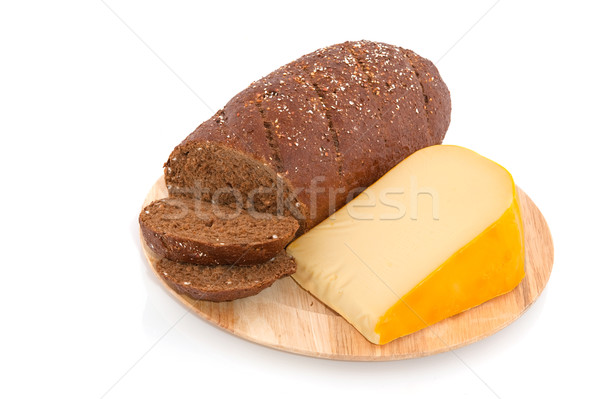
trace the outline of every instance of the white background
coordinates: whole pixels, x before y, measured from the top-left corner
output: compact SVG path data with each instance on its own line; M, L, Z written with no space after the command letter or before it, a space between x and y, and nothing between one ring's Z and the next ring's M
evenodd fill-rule
M228 4L222 2L92 1L3 2L0 8L0 155L2 163L0 290L0 397L122 398L137 397L256 397L379 396L509 398L598 395L599 216L598 159L600 71L598 13L589 2L478 1L444 2L314 1ZM161 288L149 271L140 250L136 218L147 191L162 172L162 165L175 145L237 92L277 67L325 45L366 38L411 48L436 63L452 94L452 122L445 142L469 147L507 167L545 215L553 233L556 254L553 273L544 294L522 318L493 337L456 351L416 360L379 363L356 363L313 359L265 348L236 338L190 314Z

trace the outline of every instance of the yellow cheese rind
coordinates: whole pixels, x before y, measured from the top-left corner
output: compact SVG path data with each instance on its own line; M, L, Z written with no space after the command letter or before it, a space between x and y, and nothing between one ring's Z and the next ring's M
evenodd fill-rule
M292 276L299 284L341 315L372 343L384 343L481 303L514 287L523 276L522 256L523 250L522 226L512 176L501 166L465 148L445 145L428 147L416 152L391 170L343 208L290 244L286 250L296 259L297 272ZM479 283L489 275L488 286Z
M522 232L522 222L516 192L511 207L502 215L500 219L472 241L456 253L418 285L405 295L380 318L375 328L375 333L379 335L379 344L384 344L395 339L414 332L478 305L490 299L508 292L515 288L524 276L524 238Z

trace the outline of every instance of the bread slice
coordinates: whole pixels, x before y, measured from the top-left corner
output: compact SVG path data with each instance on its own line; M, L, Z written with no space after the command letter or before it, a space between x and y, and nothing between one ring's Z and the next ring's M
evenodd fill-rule
M225 265L234 264L239 266L260 264L266 262L281 252L294 236L299 226L297 220L290 216L280 217L271 214L253 213L240 209L182 197L171 197L155 201L144 208L138 218L145 241L154 252L171 260L202 265Z
M172 289L181 294L186 295L195 300L222 301L228 301L254 295L273 284L278 279L293 274L296 270L296 264L292 257L282 251L273 258L263 264L246 266L232 265L226 265L206 266L176 262L163 258L158 262L156 269L158 273Z

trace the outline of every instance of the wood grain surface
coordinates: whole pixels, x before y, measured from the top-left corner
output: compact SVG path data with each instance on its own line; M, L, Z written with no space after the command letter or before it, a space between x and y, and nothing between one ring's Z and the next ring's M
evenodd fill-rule
M195 300L175 292L156 274L155 265L159 258L142 242L142 247L150 266L167 291L200 317L235 335L256 343L281 350L315 357L344 360L375 361L415 358L452 350L480 340L502 329L520 317L539 296L548 281L552 269L554 252L551 235L544 217L529 197L519 188L519 195L524 226L526 253L526 275L522 282L513 291L495 298L467 311L444 320L417 332L383 345L372 344L340 316L303 289L290 277L283 278L256 296L222 303ZM162 176L151 189L143 205L168 195Z

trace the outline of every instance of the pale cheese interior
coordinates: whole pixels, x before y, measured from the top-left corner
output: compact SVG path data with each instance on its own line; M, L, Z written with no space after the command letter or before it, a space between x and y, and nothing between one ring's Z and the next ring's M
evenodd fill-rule
M296 260L299 269L293 276L298 283L344 317L372 342L380 342L375 327L380 317L406 294L453 255L495 222L510 208L514 197L514 184L511 176L504 168L470 150L458 146L441 145L425 148L415 153L395 167L351 202L288 246L288 251Z

